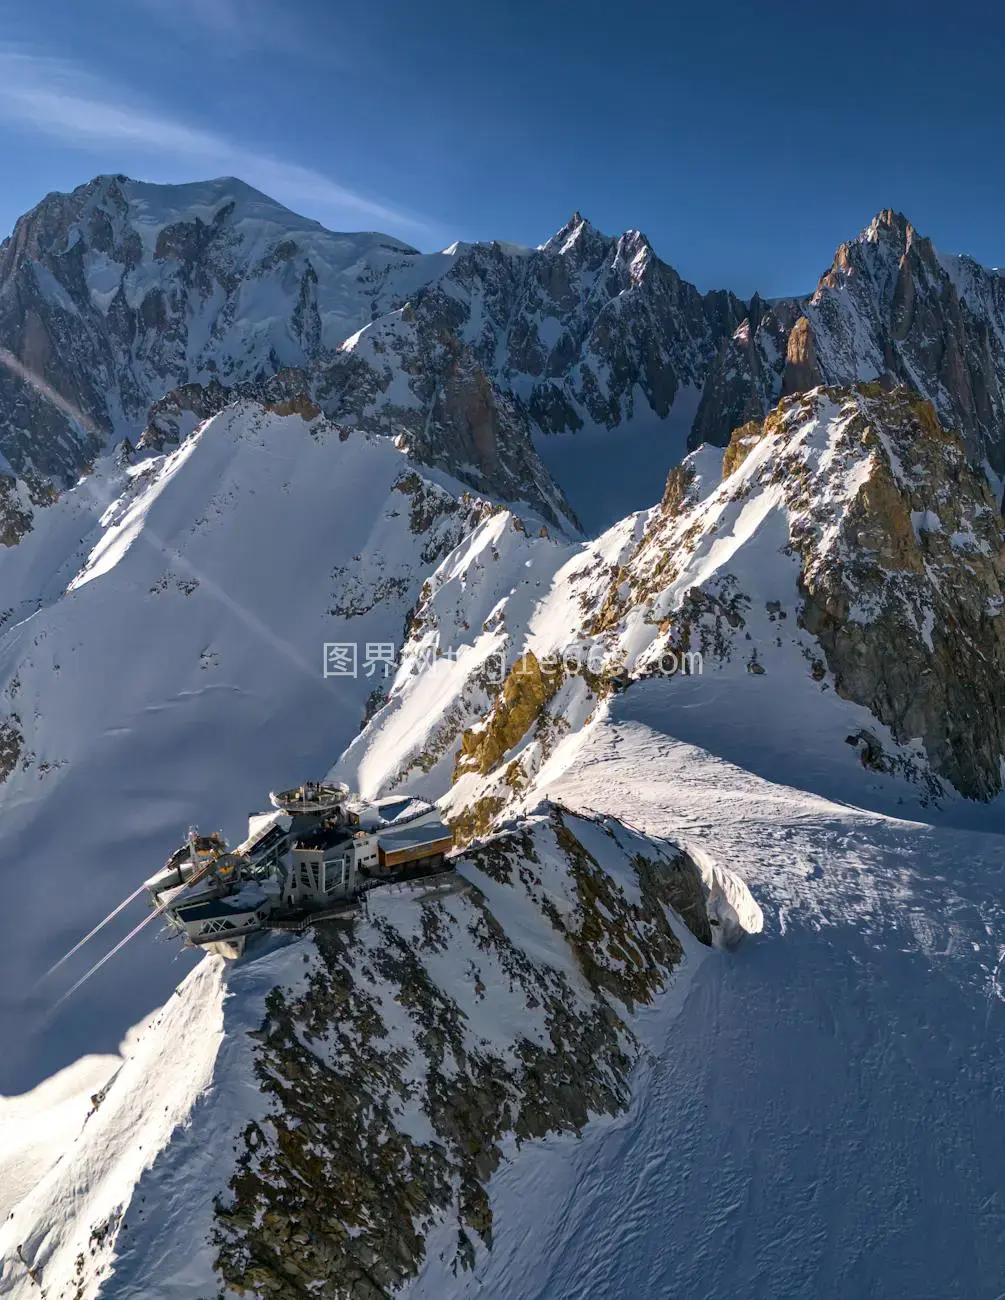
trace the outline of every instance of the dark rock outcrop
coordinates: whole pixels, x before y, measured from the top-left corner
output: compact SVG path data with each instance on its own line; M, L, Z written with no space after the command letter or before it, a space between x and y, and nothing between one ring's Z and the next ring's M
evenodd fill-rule
M774 404L781 390L789 335L800 314L800 304L794 301L779 302L766 309L755 299L757 309L723 345L707 376L688 442L691 449L703 443L726 447L734 429L753 419L761 419Z
M136 445L136 450L160 452L168 446L176 444L197 425L216 415L232 402L243 400L254 401L279 414L297 414L310 421L322 413L310 395L310 379L302 369L287 368L259 379L240 382L228 387L215 378L206 384L192 383L173 389L153 404L148 413L146 426Z
M943 256L899 213L884 209L857 238L841 246L810 300L778 302L754 319L753 313L723 348L711 369L689 444L693 447L704 441L726 446L732 429L752 418L762 418L781 396L807 390L820 383L838 386L873 377L890 386L903 382L931 402L944 426L959 430L970 459L978 464L986 458L999 474L1005 466L1005 279L964 256Z
M971 799L988 799L1000 792L1005 743L1005 558L999 510L982 471L970 465L962 439L942 426L931 404L902 385L890 392L875 382L850 389L827 388L785 399L760 427L748 425L734 437L744 444L738 464L759 438L774 438L777 447L765 470L785 486L792 549L801 557L802 625L819 641L839 694L869 709L903 746L919 741L934 771ZM830 492L822 491L821 472L790 439L818 414L840 425L840 446L831 443ZM835 513L834 481L851 470L851 496Z

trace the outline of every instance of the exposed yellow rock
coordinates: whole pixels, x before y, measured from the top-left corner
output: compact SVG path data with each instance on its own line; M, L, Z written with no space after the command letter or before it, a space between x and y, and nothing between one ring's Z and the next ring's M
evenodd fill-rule
M753 420L735 429L724 454L722 474L723 479L729 477L743 462L757 444L768 431L767 421Z
M503 810L507 802L502 796L484 796L450 819L450 823L456 845L463 846L475 839L488 833L492 828L494 821Z
M811 327L807 317L802 316L796 321L788 338L785 367L783 373L781 390L783 395L798 393L815 387L821 383L821 379Z
M528 650L510 669L494 708L484 723L463 733L454 779L465 771L474 770L482 774L492 771L510 749L520 741L556 693L564 677L561 666L543 669L533 652Z
M663 512L673 517L679 513L686 499L688 490L695 477L694 467L686 462L681 462L670 470L667 479L662 504Z
M282 416L299 415L307 422L311 422L321 414L321 408L305 393L300 393L286 399L272 403L264 402L264 410Z

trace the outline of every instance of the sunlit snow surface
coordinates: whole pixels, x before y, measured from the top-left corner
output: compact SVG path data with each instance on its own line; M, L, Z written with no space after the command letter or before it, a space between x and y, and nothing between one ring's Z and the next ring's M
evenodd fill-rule
M53 961L163 862L194 821L237 842L270 789L319 773L358 731L367 695L381 682L380 669L365 675L366 644L400 644L403 621L430 567L417 553L453 526L449 513L418 537L411 529L409 498L394 485L415 467L388 439L339 438L334 430L253 408L231 407L165 457L149 460L128 491L109 460L49 510L19 546L0 553L0 719L16 713L25 739L22 760L0 788L3 847L0 871L9 902L0 955L0 1093L21 1092L85 1053L114 1051L126 1030L172 992L192 959L158 935L134 943L51 1019L48 1012L57 996L142 915L142 903L49 982L36 983ZM358 643L356 677L324 678L324 643Z
M581 1139L557 1138L512 1149L491 1183L495 1243L466 1275L450 1271L457 1224L434 1236L408 1300L709 1300L722 1294L759 1300L900 1300L999 1300L1005 1290L1005 1215L999 1193L1005 1161L1003 810L953 799L926 811L907 782L866 772L842 737L867 715L793 668L795 650L760 637L768 672L755 677L740 663L693 678L636 684L577 725L554 750L533 791L676 840L746 880L763 913L764 929L733 951L696 951L670 995L634 1023L648 1045L628 1115L592 1124ZM297 419L238 422L225 413L156 469L159 476L107 514L70 493L22 545L0 556L0 580L15 611L0 642L0 668L21 673L16 700L39 758L65 760L47 776L21 770L4 785L2 813L15 905L37 924L11 925L1 960L6 1070L62 1065L80 1051L114 1048L130 1007L142 1014L183 972L151 941L96 979L41 1040L30 1033L48 998L27 992L35 975L162 858L190 814L234 833L268 786L321 771L355 733L368 683L342 692L295 665L333 635L394 639L429 567L417 563L406 502L394 485L407 460L390 445L355 437L323 448ZM63 1138L40 1134L46 1090L6 1106L22 1130L0 1169L24 1188L44 1175L0 1234L8 1262L0 1293L25 1300L39 1291L8 1253L30 1236L30 1256L75 1243L78 1226L128 1203L130 1224L102 1299L148 1296L150 1260L162 1261L157 1295L182 1300L215 1293L206 1241L212 1192L228 1181L234 1126L264 1104L252 1081L246 1030L260 1025L265 992L304 973L295 945L269 948L229 971L225 1000L219 966L205 961L147 1027L120 1079L61 1166L43 1170ZM457 694L471 663L495 647L499 612L517 645L554 650L582 615L573 577L605 572L637 543L645 517L629 518L586 548L526 533L502 512L484 520L444 559L433 600L445 639L465 642L457 662L442 660L359 736L335 771L373 794L388 784ZM727 563L759 598L792 600L793 564L776 553L783 535L773 497L712 495L719 527L699 536L682 581L693 584ZM383 577L402 576L403 588L357 621L327 614L344 566L368 600ZM400 787L454 797L452 751ZM67 1128L86 1105L84 1068L64 1078ZM186 559L199 567L200 586L186 595ZM500 1016L487 1003L480 1031L496 1032ZM750 478L759 467L756 449L739 472ZM262 620L257 630L226 599Z
M624 700L608 724L594 731L572 772L551 791L571 803L611 809L647 830L694 840L744 875L765 910L766 931L731 954L713 954L694 974L678 1018L652 1017L646 1027L653 1055L625 1120L596 1126L581 1140L551 1140L523 1150L493 1180L496 1243L469 1279L451 1280L435 1258L408 1294L411 1300L504 1295L510 1300L593 1300L597 1297L707 1300L727 1294L763 1300L860 1299L871 1296L999 1300L1005 1275L1005 1214L1000 1191L1005 1158L1003 1029L1005 1012L996 973L1005 947L1002 838L885 818L758 778L714 754L670 738L682 705L657 685ZM731 732L722 718L709 732Z
M31 1092L14 1097L0 1097L0 1221L6 1218L13 1206L30 1191L40 1172L57 1161L78 1135L90 1106L90 1097L103 1087L120 1063L116 1056L87 1056L47 1079Z

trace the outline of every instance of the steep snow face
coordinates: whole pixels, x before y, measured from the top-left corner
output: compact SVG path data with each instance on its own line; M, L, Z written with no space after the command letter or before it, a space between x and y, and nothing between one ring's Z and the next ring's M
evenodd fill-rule
M100 177L68 195L52 194L22 219L0 249L0 345L70 405L62 411L9 368L0 369L0 449L17 472L51 476L62 486L99 452L104 439L134 432L151 401L179 384L218 377L231 383L286 366L303 366L442 271L453 259L438 254L425 257L391 237L373 234L336 234L297 216L234 178L183 186L149 186L122 177Z
M119 1064L118 1056L86 1056L40 1084L30 1092L19 1096L0 1098L0 1221L6 1220L11 1210L28 1195L42 1173L57 1162L74 1140L93 1105L92 1099L104 1086Z
M175 451L122 468L108 460L41 515L37 527L14 549L0 550L0 585L6 604L0 647L0 810L4 829L3 879L18 896L18 917L2 944L2 1092L30 1085L84 1051L113 1050L124 1031L170 990L180 974L167 944L136 945L122 966L104 971L52 1022L46 1012L71 972L38 989L34 983L75 937L156 868L193 821L242 839L246 814L269 789L320 771L359 729L369 696L378 701L388 682L375 655L398 653L407 614L429 573L492 508L444 476L423 476L393 443L245 403L229 407L190 435ZM323 676L325 642L345 643L356 656L356 676Z
M901 215L886 209L855 239L839 246L832 265L808 301L788 300L753 312L719 357L711 372L690 444L707 439L724 446L734 428L748 419L762 417L781 396L823 383L836 385L884 377L906 384L931 401L945 426L959 430L975 464L986 459L999 474L1005 466L1005 442L1000 434L1005 407L1005 286L1000 275L967 258L942 255Z
M398 785L445 801L461 834L478 834L546 777L577 763L583 732L603 717L609 700L635 681L670 675L686 699L728 699L737 717L771 716L770 732L802 750L809 717L822 743L806 756L805 783L835 798L853 787L864 803L890 808L907 798L919 809L933 800L955 805L949 784L970 797L989 798L1000 786L1002 700L1000 523L985 478L967 464L961 443L941 428L930 406L906 392L866 388L818 391L785 401L768 420L741 428L723 459L709 448L694 454L671 474L661 506L622 521L596 541L576 547L526 535L502 514L487 521L433 574L411 619L412 635L388 701L335 767L334 774L373 793Z
M838 804L807 793L803 778L818 746L816 716L803 712L801 743L788 749L772 737L779 696L736 718L736 697L694 680L647 683L621 696L552 792L569 805L614 809L633 826L698 843L743 876L764 910L765 931L728 960L703 963L624 1127L591 1133L571 1151L542 1153L499 1173L496 1184L499 1230L491 1259L472 1281L438 1294L466 1297L497 1292L528 1300L619 1294L625 1278L633 1278L633 1294L708 1297L730 1293L762 1300L808 1300L823 1293L850 1300L866 1295L997 1296L1005 1261L996 1189L1005 1136L994 1099L1002 1087L1002 860L1000 835L966 833L862 812L854 779ZM433 1300L438 1275L412 1294ZM777 784L756 775L770 765Z
M208 957L131 1041L75 1139L0 1229L0 1294L24 1298L38 1288L80 1297L185 1296L252 1289L287 1296L318 1290L350 1295L362 1275L375 1296L395 1293L427 1263L441 1276L468 1274L488 1260L496 1226L490 1176L548 1135L579 1134L592 1116L618 1117L628 1106L632 1070L649 1047L649 1016L666 1020L705 952L674 909L680 909L705 941L710 938L697 868L671 843L547 805L458 860L458 877L446 890L375 891L349 940L329 928L308 939L271 944L230 967Z
M151 1166L174 1135L178 1143L171 1152L176 1160L186 1145L182 1129L190 1124L199 1099L213 1083L221 1103L223 1091L239 1117L254 1086L249 1068L224 1082L227 1073L216 1064L226 1037L254 1028L253 1022L240 1026L240 1009L233 1005L225 1025L223 960L204 960L183 982L175 996L132 1035L121 1060L108 1070L95 1091L88 1114L47 1175L19 1204L1 1228L3 1270L0 1274L0 1294L19 1295L30 1289L53 1286L56 1293L94 1294L108 1269L108 1261L118 1236L143 1232L146 1216L161 1215L176 1233L194 1229L194 1244L188 1256L176 1259L178 1295L190 1288L194 1264L206 1272L206 1215L199 1221L197 1204L185 1204L182 1187L175 1187L177 1202L167 1204L172 1172L166 1169L156 1209L132 1195L138 1184L145 1189ZM222 1158L220 1147L207 1142L203 1159ZM227 1053L234 1056L239 1045L232 1036ZM191 1168L193 1179L212 1167Z

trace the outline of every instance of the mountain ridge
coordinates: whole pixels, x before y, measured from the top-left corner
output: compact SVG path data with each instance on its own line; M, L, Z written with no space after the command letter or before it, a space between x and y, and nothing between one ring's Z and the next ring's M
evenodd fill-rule
M1005 465L1005 441L1001 433L1005 411L1005 286L1000 275L964 255L944 255L899 212L883 208L857 236L838 247L831 265L808 298L775 301L745 322L721 351L709 375L689 445L707 441L724 446L733 430L751 418L763 418L780 397L821 384L845 384L875 379L888 383L904 383L932 402L944 426L961 431L971 461L987 464L999 478Z
M9 367L0 373L0 454L32 500L66 487L110 438L138 437L152 404L180 385L256 383L285 367L304 370L311 395L332 418L380 432L403 430L417 454L505 500L546 502L573 518L537 461L567 462L553 436L592 430L659 432L683 393L700 394L688 441L725 445L734 428L769 411L779 397L811 387L877 378L907 383L933 402L945 425L962 429L971 459L1005 467L994 413L1005 411L1005 293L999 277L966 258L939 255L902 214L883 208L855 238L842 244L810 297L742 302L725 289L700 293L657 256L641 231L606 236L577 212L537 250L486 241L426 254L382 234L334 234L232 178L163 187L102 175L67 195L51 194L21 219L0 249L0 346L65 403L61 411ZM437 391L463 373L464 399L436 414ZM659 448L629 453L655 455L654 472L665 474L675 454L674 433ZM23 532L25 512L8 508L7 539ZM369 347L378 322L384 341Z
M412 376L429 368L446 332L474 382L493 389L495 406L513 404L511 446L530 465L530 430L577 429L588 419L607 426L632 420L638 406L665 417L681 385L697 383L716 346L743 314L730 294L699 295L659 260L637 232L611 239L580 220L559 249L553 240L535 251L496 243L454 245L446 252L425 254L383 235L339 235L298 217L250 188L226 179L176 187L152 186L106 175L66 195L50 195L21 219L0 249L0 343L25 370L60 396L62 411L11 368L0 372L0 451L17 476L66 488L110 439L137 438L151 404L181 384L255 382L284 367L309 371L330 415L381 431L399 422L428 426L431 394L413 392ZM387 327L407 304L417 333L389 370L386 360L362 353L357 335L381 319ZM442 436L464 443L464 416L458 412ZM489 477L476 485L513 499L513 486ZM626 313L625 303L641 295L638 307Z
M908 1291L960 1300L994 1293L1005 1265L997 1203L1005 1130L993 1122L1000 1085L1001 788L1005 754L1005 547L983 427L945 427L962 386L923 393L947 355L976 338L974 292L997 293L987 272L944 258L887 210L846 246L811 299L776 303L697 293L634 232L607 238L575 213L548 250L476 243L429 255L368 237L264 230L255 194L229 209L223 180L138 215L116 177L77 199L82 216L36 218L47 263L23 256L0 292L25 307L14 362L43 372L0 395L9 461L0 490L0 816L13 890L0 961L4 1087L24 1088L65 1065L65 1151L41 1127L44 1090L17 1100L23 1125L0 1160L19 1190L0 1229L0 1296L103 1300L243 1294L359 1300L590 1297L708 1293L843 1300ZM450 822L458 852L441 880L374 891L350 923L321 919L304 934L257 934L232 966L137 938L78 984L95 959L69 946L173 851L188 824L241 833L254 800L324 770L365 798L419 794ZM664 434L684 392L729 434L642 481L642 505L582 538L541 447L565 439L580 451L597 500L612 490L593 438L626 439L648 420ZM110 397L76 366L103 357L120 384ZM75 1057L98 1049L109 1067L98 1087ZM108 944L129 937L129 908L109 913ZM100 401L78 428L65 403ZM26 394L53 420L32 427ZM77 322L86 357L65 356Z

